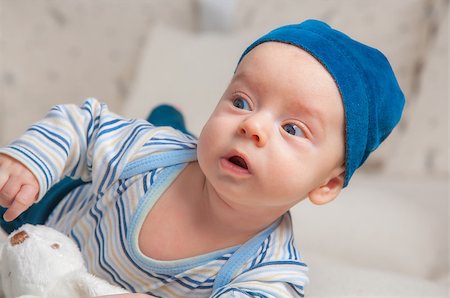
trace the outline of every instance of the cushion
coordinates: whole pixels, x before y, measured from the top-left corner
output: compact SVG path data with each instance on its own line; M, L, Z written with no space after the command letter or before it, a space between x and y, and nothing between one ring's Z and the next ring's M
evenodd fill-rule
M421 75L420 88L417 94L417 98L411 102L410 107L406 114L406 117L418 120L410 122L399 144L388 158L387 163L388 167L386 170L391 173L422 173L426 172L437 175L449 175L449 152L450 144L448 120L449 110L443 107L448 106L449 78L449 61L448 57L449 49L448 39L449 35L448 13L437 30L435 38L430 44L429 54L424 64ZM418 136L420 136L420 141L418 142Z
M358 173L340 196L331 203L320 206L313 205L309 200L303 201L292 209L295 236L296 242L301 250L313 251L350 264L430 279L448 271L448 264L443 260L448 260L449 245L448 240L448 188L446 179L404 178L386 177Z
M308 258L310 267L309 272L310 284L305 288L305 297L447 297L448 292L448 288L444 285L408 275L366 267L357 266L331 259L326 256L315 253L303 252Z

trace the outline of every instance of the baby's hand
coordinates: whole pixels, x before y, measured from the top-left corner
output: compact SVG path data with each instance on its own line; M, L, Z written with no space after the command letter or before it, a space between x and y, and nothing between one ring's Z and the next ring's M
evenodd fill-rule
M36 178L31 171L26 168L23 164L13 158L3 154L0 154L0 206L8 209L4 214L3 218L7 221L11 221L18 217L23 212L29 208L37 199L39 192L39 184Z

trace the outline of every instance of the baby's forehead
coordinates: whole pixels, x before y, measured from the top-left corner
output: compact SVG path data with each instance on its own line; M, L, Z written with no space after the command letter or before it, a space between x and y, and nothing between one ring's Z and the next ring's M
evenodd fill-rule
M279 56L288 55L290 59L306 59L313 60L319 62L315 57L305 50L298 46L286 43L274 41L269 41L258 45L251 49L238 63L238 68L245 60L257 61L261 59L268 59L277 60ZM252 58L254 59L249 59L249 57Z
M296 46L278 42L266 42L255 47L240 61L233 77L232 82L236 82L254 84L261 88L275 88L275 90L283 91L288 90L292 91L293 95L300 98L305 97L320 97L338 94L340 99L340 94L335 81L326 68L313 56L306 51ZM273 90L267 90L268 93Z
M295 71L299 73L306 73L310 76L316 74L332 79L331 75L327 69L318 59L307 51L297 46L280 42L265 42L255 47L244 56L237 66L235 72L234 76L240 76L242 72L257 73L276 69L281 63L285 69L295 68ZM280 69L281 73L284 69Z

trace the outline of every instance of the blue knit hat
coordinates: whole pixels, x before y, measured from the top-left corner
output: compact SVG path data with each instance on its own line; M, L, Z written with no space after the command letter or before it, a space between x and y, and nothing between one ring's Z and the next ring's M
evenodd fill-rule
M317 59L325 67L335 80L342 98L345 112L346 146L345 151L345 178L344 187L348 185L349 181L355 170L361 166L372 151L374 151L389 134L399 121L404 107L405 99L389 63L385 56L378 50L358 42L343 33L332 28L325 23L317 20L308 20L299 24L287 25L276 29L263 36L250 45L243 53L238 64L246 54L259 44L270 41L282 42L296 46L306 51Z

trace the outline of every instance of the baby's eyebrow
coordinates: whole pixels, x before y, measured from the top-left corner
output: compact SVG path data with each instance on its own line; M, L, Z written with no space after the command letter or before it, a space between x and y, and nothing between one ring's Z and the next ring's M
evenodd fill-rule
M249 83L254 83L255 81L252 75L247 72L249 71L242 70L238 70L234 75L232 79L232 81L241 81Z
M299 119L305 119L306 114L306 124L311 130L313 135L320 138L323 134L325 126L324 116L317 107L316 109L310 105L307 105L300 100L302 99L297 99L287 102L285 106L286 110L293 114L298 115Z

